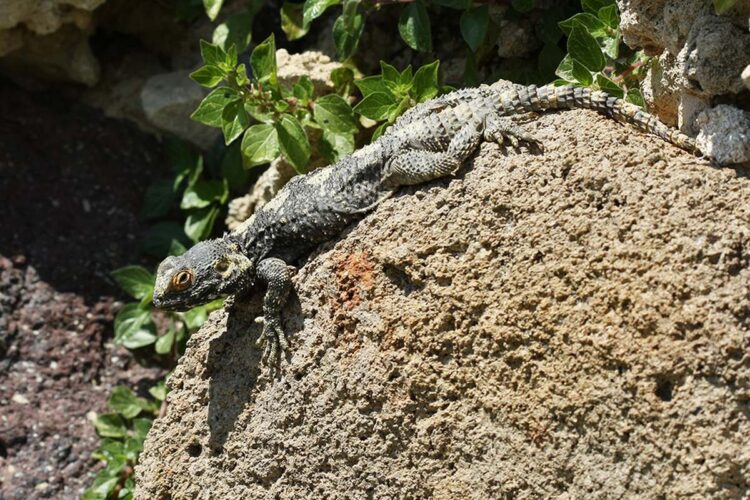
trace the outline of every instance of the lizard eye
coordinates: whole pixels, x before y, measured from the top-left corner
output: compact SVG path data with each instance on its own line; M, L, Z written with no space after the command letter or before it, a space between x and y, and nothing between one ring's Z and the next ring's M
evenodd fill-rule
M229 268L229 262L226 260L220 260L215 264L214 268L217 272L222 273L226 272Z
M190 286L193 280L193 273L189 270L181 270L172 277L171 284L174 289L178 291L184 290Z

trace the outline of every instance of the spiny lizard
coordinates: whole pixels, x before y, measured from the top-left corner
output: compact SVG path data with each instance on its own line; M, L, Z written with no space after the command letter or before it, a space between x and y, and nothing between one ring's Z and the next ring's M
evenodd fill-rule
M693 139L665 125L636 106L602 92L570 86L500 87L496 85L459 90L418 105L406 112L376 141L330 166L294 178L269 202L234 231L220 238L198 243L182 255L165 258L158 268L153 301L157 307L173 310L185 310L223 296L249 292L259 280L267 286L263 302L263 316L257 319L264 326L258 343L266 342L262 360L275 364L289 346L282 328L280 314L290 292L292 271L289 265L307 255L320 243L332 239L401 186L418 184L452 174L475 152L482 140L518 145L519 141L541 148L541 144L511 122L509 116L532 112L579 108L592 109L618 121L632 124L690 152L698 152Z

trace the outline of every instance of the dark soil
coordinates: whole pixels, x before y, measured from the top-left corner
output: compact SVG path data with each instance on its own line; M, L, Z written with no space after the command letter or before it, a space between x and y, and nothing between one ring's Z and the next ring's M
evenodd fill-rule
M140 368L124 348L112 346L112 318L125 298L108 275L111 270L138 261L141 226L137 216L146 186L163 170L159 142L126 123L104 117L96 111L50 93L32 94L0 81L0 499L55 498L78 498L100 465L89 457L99 442L90 420L90 412L105 412L108 393L117 383L144 387L161 375L158 369Z

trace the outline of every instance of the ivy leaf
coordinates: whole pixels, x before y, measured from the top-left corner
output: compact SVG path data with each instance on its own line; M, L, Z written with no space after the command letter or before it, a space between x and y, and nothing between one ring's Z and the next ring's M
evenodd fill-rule
M586 29L582 24L576 23L571 29L567 44L568 52L572 59L578 62L592 72L599 72L604 68L606 61L598 44L594 38Z
M116 386L113 390L107 402L108 406L115 412L121 415L127 419L131 419L138 415L147 404L147 402L142 398L137 397L132 390L124 386Z
M237 91L228 87L218 87L208 94L203 100L195 111L191 116L192 119L199 122L212 127L222 128L223 123L222 116L225 107L231 103L240 99L240 97Z
M474 53L479 48L486 35L489 23L488 5L482 5L467 10L461 15L460 24L461 32L464 39Z
M584 11L594 13L598 12L600 8L610 5L614 5L616 0L581 0L581 4L584 10Z
M226 183L218 180L209 180L201 179L192 186L187 188L184 193L181 201L180 208L184 210L207 207L215 201L224 202L228 196L228 191Z
M298 173L304 173L304 168L310 158L311 148L304 130L298 120L293 116L288 114L284 114L279 122L275 126L281 151L284 156L295 169Z
M134 349L152 344L156 340L155 329L149 310L140 306L138 303L131 303L124 306L118 313L114 320L115 342L123 345L129 349Z
M584 86L590 86L593 82L593 77L591 72L585 66L575 59L572 59L572 72L575 79L579 83Z
M346 60L355 52L364 28L364 16L358 10L359 0L345 0L342 14L334 21L333 32L334 41L337 51L337 57L341 60Z
M624 94L623 90L614 82L602 74L600 73L595 76L595 81L598 87L609 94L616 97L623 98Z
M308 28L311 22L315 19L319 17L330 7L341 3L342 0L305 0L303 8L303 23L306 28Z
M373 133L371 141L372 139L373 143L376 140L385 133L386 129L390 126L390 123L386 122L383 123L377 127Z
M120 287L133 297L139 300L149 296L153 293L155 276L142 266L133 265L120 268L111 272L111 274Z
M94 421L94 425L97 431L98 435L102 437L121 438L127 436L127 429L124 421L121 416L115 413L106 413L97 415Z
M175 194L172 180L159 180L149 186L144 197L144 203L141 212L142 217L146 219L154 219L165 215L171 208L175 198Z
M597 16L605 25L614 30L618 28L620 23L620 19L616 5L608 5L599 9Z
M357 131L357 127L351 106L340 96L336 94L329 94L316 100L313 112L315 120L325 130L335 133L345 134L346 133L353 133Z
M633 88L628 90L625 96L626 101L636 105L640 107L645 107L645 100L641 92L638 88Z
M155 346L155 350L157 354L166 354L170 352L174 344L175 338L175 330L172 324L165 334L159 337L156 341Z
M354 112L355 112L373 120L378 121L386 119L393 108L398 104L392 95L381 92L375 92L370 94L354 107Z
M218 15L221 9L224 0L203 0L204 9L207 15L211 21L214 21Z
M348 96L353 93L354 77L354 73L351 68L345 67L341 67L334 69L331 73L331 79L334 84L336 93L343 96Z
M156 257L162 258L169 254L172 241L177 241L184 244L188 241L181 226L175 222L171 221L166 221L157 223L150 227L145 233L141 244L141 248L143 252Z
M558 23L558 25L567 36L570 36L572 28L578 24L582 25L592 36L599 37L606 37L607 35L605 24L596 16L589 13L579 13Z
M273 125L269 124L257 124L248 128L245 133L242 140L241 147L243 159L246 166L251 167L271 162L279 155L279 146L278 135Z
M235 46L240 51L244 51L250 43L252 38L251 34L254 17L254 13L249 11L232 15L214 29L212 40L214 44L226 50L231 46Z
M156 385L148 389L149 394L153 397L159 401L165 401L167 392L166 386L163 380ZM147 432L148 428L146 431ZM145 437L145 432L144 435Z
M267 39L255 47L251 54L251 65L253 72L253 77L258 81L262 83L268 83L275 87L277 84L277 69L275 51L276 53L275 40L274 36L272 33Z
M423 102L436 96L439 92L438 73L439 65L439 61L437 60L419 68L415 74L413 80L413 90L415 97L418 102Z
M220 208L213 206L197 209L193 209L189 211L183 227L186 235L195 243L205 239L210 235ZM154 337L154 343L157 337Z
M226 105L222 113L222 129L224 136L226 146L230 145L233 141L243 133L250 123L250 118L244 107L242 100L235 100Z
M402 38L412 49L425 52L432 52L432 42L430 20L423 0L417 0L406 5L402 10L398 25L400 34Z
M312 98L314 91L314 86L311 80L307 75L302 75L298 80L293 86L292 91L292 95L299 100L306 103Z
M305 24L303 21L303 11L304 7L302 4L289 2L284 2L281 9L281 26L286 35L288 40L292 41L303 37L309 30L309 23Z
M561 78L567 82L565 83L573 82L576 80L573 74L573 61L569 54L566 54L556 69L555 74Z

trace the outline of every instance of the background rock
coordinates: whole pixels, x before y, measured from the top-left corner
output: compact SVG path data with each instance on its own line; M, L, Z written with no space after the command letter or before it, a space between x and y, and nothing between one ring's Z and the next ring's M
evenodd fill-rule
M497 146L485 143L475 160L454 178L403 191L304 264L296 278L297 293L282 318L292 342L290 359L276 379L261 368L254 342L260 332L251 319L260 312L260 296L230 313L218 310L188 342L188 349L170 379L169 409L150 432L136 472L139 498L440 498L639 497L741 497L750 493L750 354L750 255L750 170L717 169L664 143L582 110L545 116L526 127L546 143L544 155L513 152L504 157Z
M677 126L689 135L696 135L700 130L696 120L700 113L719 103L730 104L750 112L741 73L750 63L750 33L748 29L750 2L737 2L736 7L724 15L717 17L711 0L617 0L622 20L621 29L625 43L634 48L643 48L647 54L658 56L645 80L643 91L650 108L665 122ZM750 161L750 156L745 156L740 161Z

